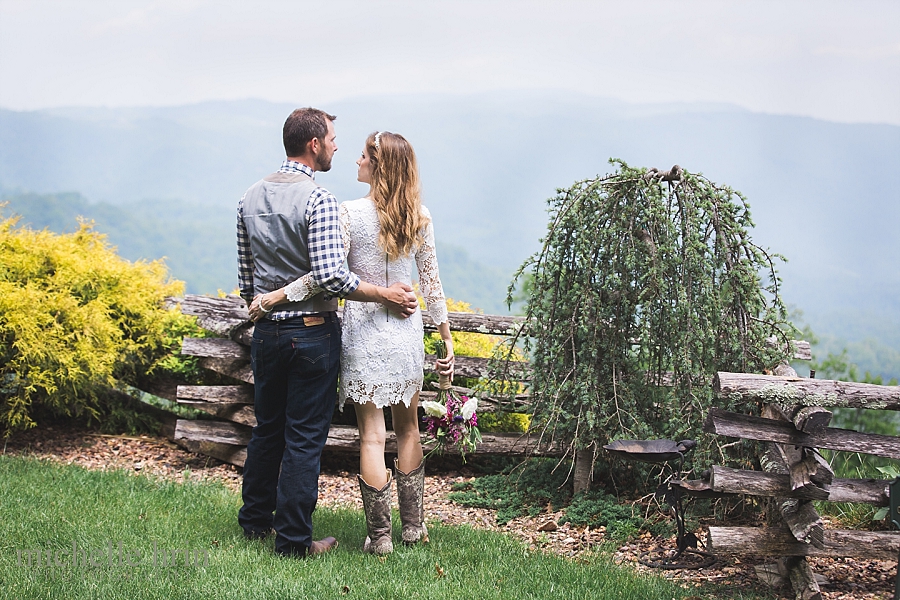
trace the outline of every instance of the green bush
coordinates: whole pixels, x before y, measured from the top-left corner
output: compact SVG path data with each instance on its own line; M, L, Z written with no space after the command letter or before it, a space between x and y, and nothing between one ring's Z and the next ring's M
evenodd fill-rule
M99 420L117 410L104 392L112 387L135 383L159 370L190 370L190 365L170 357L184 335L197 327L176 309L165 309L164 298L182 293L183 283L170 280L162 261L132 263L119 257L103 236L84 223L76 233L60 235L16 226L15 218L0 220L0 427L7 436L13 430L35 426L37 415L82 417L88 420Z
M632 507L622 505L618 503L615 497L609 495L602 491L593 491L586 493L582 493L575 496L566 510L566 514L562 521L594 528L601 526L610 527L616 524L631 521L635 516Z
M616 497L602 490L594 490L572 496L571 482L567 481L568 468L554 459L530 459L524 462L503 468L500 473L477 478L473 481L456 484L448 498L462 505L497 510L496 521L502 525L517 517L537 515L546 509L556 511L564 508L564 516L560 521L593 528L605 526L608 538L618 541L632 538L641 530L647 530L656 535L669 535L673 531L670 518L662 517L649 521L645 520L639 510L628 504L620 504Z
M567 504L571 497L571 484L567 483L568 469L553 459L532 459L514 466L505 468L498 474L481 477L473 481L454 485L454 491L449 494L450 499L467 506L493 509L497 511L497 522L502 525L517 517L528 515L535 516L549 506L559 508Z
M757 372L773 368L792 353L788 343L794 333L781 298L776 264L780 257L753 243L749 232L753 225L747 204L739 192L683 170L673 182L656 172L635 168L613 159L614 174L574 183L549 200L549 222L542 248L519 268L507 301L512 302L517 281L528 287L524 326L505 346L511 351L526 350L531 366L532 430L565 449L569 456L586 448L599 463L607 459L601 447L614 439L695 438L701 443L688 460L704 466L722 459L710 436L701 436L701 426L712 405L745 413L757 410L754 403L714 398L711 384L716 371ZM491 376L502 384L515 379L510 361L494 362ZM725 462L742 466L751 458L732 452ZM520 391L506 388L509 397Z
M608 538L618 541L634 538L640 530L644 529L655 535L666 537L675 530L671 519L664 517L649 521L645 520L638 509L633 506L619 504L616 497L601 490L592 490L574 496L561 521L592 528L605 527ZM655 515L660 517L658 510Z

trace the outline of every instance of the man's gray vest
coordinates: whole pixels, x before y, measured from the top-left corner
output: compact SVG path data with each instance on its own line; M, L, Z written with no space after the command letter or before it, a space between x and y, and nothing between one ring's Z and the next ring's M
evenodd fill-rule
M279 172L268 176L251 187L243 199L243 219L249 238L253 259L254 295L271 292L284 286L311 271L308 247L308 234L306 213L310 195L318 187L312 178L302 173L284 173ZM277 305L277 311L300 311L308 313L333 311L337 309L337 300L324 300L324 292L304 301Z

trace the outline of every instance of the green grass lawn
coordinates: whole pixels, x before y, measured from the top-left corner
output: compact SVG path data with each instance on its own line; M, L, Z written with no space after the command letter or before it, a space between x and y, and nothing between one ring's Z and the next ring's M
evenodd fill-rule
M316 512L315 528L318 535L333 535L341 541L338 550L306 560L278 558L272 553L273 541L253 542L244 540L236 520L241 497L218 483L166 482L121 471L98 472L26 458L0 455L0 598L197 599L214 598L349 598L370 599L393 598L607 598L616 600L681 598L689 593L659 577L642 575L615 566L601 553L576 561L528 550L523 544L507 536L466 527L432 526L430 545L398 548L382 560L359 551L365 534L364 517L360 511L321 509ZM30 555L25 550L41 550L42 567L37 565L37 552ZM48 550L51 557L52 566L44 564ZM186 549L191 564L184 565ZM72 565L73 543L77 562Z

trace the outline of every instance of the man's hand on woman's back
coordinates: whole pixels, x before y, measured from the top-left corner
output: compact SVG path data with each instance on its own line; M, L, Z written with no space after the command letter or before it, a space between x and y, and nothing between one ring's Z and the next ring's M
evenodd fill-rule
M361 281L357 289L346 296L347 299L362 302L376 302L385 306L391 313L400 318L409 318L418 308L418 301L411 287L402 283L394 283L388 288L377 286Z
M406 318L414 314L418 307L418 301L415 294L410 286L402 283L394 283L389 288L384 288L382 304L392 313L399 317Z

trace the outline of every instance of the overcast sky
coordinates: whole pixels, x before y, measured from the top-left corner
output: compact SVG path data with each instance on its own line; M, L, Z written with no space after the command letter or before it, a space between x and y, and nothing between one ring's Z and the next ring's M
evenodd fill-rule
M688 1L638 2L492 0L379 2L372 0L291 1L167 0L0 0L0 107L22 110L64 106L144 106L177 105L207 100L257 98L306 105L371 94L458 93L528 89L573 91L634 102L723 102L762 112L811 116L834 121L900 124L900 1Z

